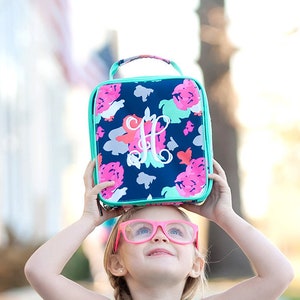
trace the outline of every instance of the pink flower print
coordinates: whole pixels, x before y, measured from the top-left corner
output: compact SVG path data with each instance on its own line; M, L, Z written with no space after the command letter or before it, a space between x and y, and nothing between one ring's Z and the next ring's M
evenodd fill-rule
M202 158L192 159L186 169L186 172L191 173L195 173L204 178L205 180L205 161L203 157Z
M183 132L186 137L190 132L192 132L194 128L194 125L189 119L186 124L185 129L184 128Z
M113 102L119 98L121 89L121 84L108 84L100 87L97 94L96 99L96 110L95 114L97 115L107 110Z
M99 126L97 127L96 136L96 141L97 141L104 136L105 131L104 130L101 126Z
M177 177L175 181L176 188L179 194L184 197L188 197L193 196L201 192L203 186L205 185L206 181L206 174L205 169L204 158L199 158L197 159L192 159L187 167L185 172L180 173Z
M175 105L181 110L186 110L199 103L200 98L199 95L198 90L193 81L188 79L185 79L182 84L177 85L174 90L172 94Z
M108 181L114 181L116 185L109 187L105 188L101 193L104 198L108 199L112 197L114 191L123 184L124 174L124 169L122 165L118 162L112 162L110 163L101 165L100 168L100 172L99 177L101 178L101 182Z
M102 163L102 160L103 158L101 153L99 153L97 157L98 167L98 171L99 173L100 169Z

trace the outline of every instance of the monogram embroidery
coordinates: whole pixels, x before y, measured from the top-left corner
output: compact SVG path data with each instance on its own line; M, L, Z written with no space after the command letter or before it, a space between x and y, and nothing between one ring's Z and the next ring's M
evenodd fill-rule
M170 123L170 118L165 115L158 116L158 117L154 114L150 116L149 109L145 109L145 115L142 119L135 116L129 116L125 122L127 130L135 132L133 141L131 144L131 148L135 148L129 152L127 160L128 165L133 165L139 168L141 164L146 162L148 158L149 152L151 152L153 160L162 164L168 164L172 161L173 157L169 150L165 148L164 142L165 138L165 132L167 128Z

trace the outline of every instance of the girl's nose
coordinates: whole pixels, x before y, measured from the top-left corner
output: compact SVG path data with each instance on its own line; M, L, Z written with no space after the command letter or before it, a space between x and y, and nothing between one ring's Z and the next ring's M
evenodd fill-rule
M168 242L169 240L160 227L158 227L156 232L152 239L153 242L160 242L160 241L164 242Z

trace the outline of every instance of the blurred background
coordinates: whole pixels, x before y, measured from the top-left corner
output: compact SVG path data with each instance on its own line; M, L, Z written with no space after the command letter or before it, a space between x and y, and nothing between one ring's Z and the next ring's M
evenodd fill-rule
M83 205L83 173L90 158L87 111L90 92L99 82L107 79L110 66L114 61L140 54L152 54L174 60L185 74L196 78L205 85L210 104L213 129L214 154L226 170L232 190L235 209L271 239L290 258L297 276L282 299L300 299L300 228L297 220L300 216L300 128L299 111L300 91L299 87L300 69L300 2L296 0L233 1L201 0L151 0L112 0L108 1L86 0L0 0L0 299L29 299L30 290L23 274L24 264L35 248L62 228L80 217ZM215 290L222 288L243 277L251 275L251 269L246 259L233 242L211 224L198 220L202 227L201 234L203 249L210 249L209 278ZM91 235L65 269L66 275L94 288L110 293L101 270L102 253L110 223ZM157 75L173 72L161 62L143 60L122 67L118 76ZM31 292L33 299L41 299Z

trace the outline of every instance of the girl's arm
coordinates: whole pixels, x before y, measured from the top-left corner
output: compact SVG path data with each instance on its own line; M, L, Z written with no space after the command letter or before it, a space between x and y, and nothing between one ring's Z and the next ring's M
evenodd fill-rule
M84 211L81 218L49 240L36 251L27 262L25 266L25 273L28 280L35 290L40 294L43 299L48 300L70 299L74 300L79 299L92 299L108 299L83 287L61 275L63 268L75 252L80 246L85 238L99 225L108 219L120 215L121 211L120 209L108 211L103 210L103 216L100 216L97 205L97 194L103 189L114 184L113 182L105 182L98 185L94 186L92 176L93 170L95 166L95 162L90 162L87 167L84 177L85 189L85 198Z
M206 298L207 299L253 300L262 299L271 300L276 299L286 290L294 275L292 267L286 257L259 231L235 213L232 208L231 198L231 194L224 171L218 163L214 162L215 173L210 176L214 181L214 186L212 192L204 204L200 206L192 205L183 205L187 209L197 213L205 217L214 222L224 230L240 247L250 261L257 275L242 282L228 290L220 294Z

